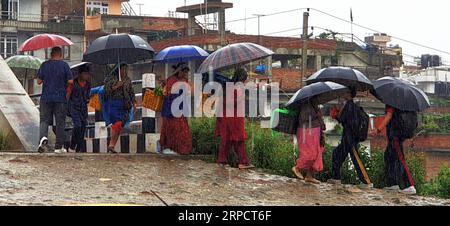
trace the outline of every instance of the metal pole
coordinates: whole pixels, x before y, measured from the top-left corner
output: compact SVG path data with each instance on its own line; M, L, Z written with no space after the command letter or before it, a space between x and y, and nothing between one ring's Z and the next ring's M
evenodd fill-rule
M261 34L260 19L262 17L266 15L261 14L254 14L254 16L256 16L258 20L258 44L261 44Z
M302 50L302 72L300 80L300 86L303 87L303 81L306 75L307 71L307 41L309 37L308 36L308 25L309 13L309 9L308 12L304 12L303 15L303 28L302 43L303 41Z
M140 6L139 7L139 16L142 16L141 9L142 5L145 5L142 3L137 3L136 5Z

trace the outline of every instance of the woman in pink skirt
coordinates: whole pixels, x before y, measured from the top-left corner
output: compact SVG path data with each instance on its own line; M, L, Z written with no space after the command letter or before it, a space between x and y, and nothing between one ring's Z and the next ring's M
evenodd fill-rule
M313 99L312 100L300 106L299 123L297 134L297 140L299 151L299 157L297 161L297 165L292 169L295 175L300 179L310 183L319 184L321 182L314 178L314 175L319 172L323 171L323 162L322 157L324 150L324 143L322 137L322 133L325 129L325 124L323 120L322 114L318 106ZM301 170L306 171L306 177L302 176Z

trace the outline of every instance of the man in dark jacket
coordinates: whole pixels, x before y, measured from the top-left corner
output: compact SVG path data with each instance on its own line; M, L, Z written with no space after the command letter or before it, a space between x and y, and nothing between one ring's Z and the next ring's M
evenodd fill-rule
M88 105L90 94L91 86L89 81L90 79L89 68L88 66L84 66L80 68L78 77L75 79L73 84L69 85L67 90L68 102L69 113L72 119L73 127L70 147L68 152L86 152L85 142L85 133L87 124L88 112Z
M354 103L353 99L356 95L356 91L352 88L351 91L343 96L345 100L343 109L334 117L341 123L343 127L343 135L340 144L333 150L332 161L332 178L327 182L335 184L341 184L341 179L340 170L349 154L359 179L362 183L370 187L373 187L366 170L361 160L360 155L358 151L359 146L359 142L356 137L357 133L357 129L359 125L360 121L358 111L360 111L360 107Z

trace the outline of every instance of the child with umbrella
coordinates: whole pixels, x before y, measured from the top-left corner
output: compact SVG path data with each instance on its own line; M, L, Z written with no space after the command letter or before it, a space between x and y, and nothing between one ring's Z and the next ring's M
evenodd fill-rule
M84 137L86 129L87 123L88 113L88 109L87 105L89 101L90 95L91 86L90 81L90 69L88 65L82 65L79 69L78 77L75 78L73 83L69 84L67 91L68 107L68 111L73 123L73 127L70 147L69 148L69 152L86 152L86 148L84 144Z
M297 142L299 150L299 157L296 166L292 168L292 170L296 177L307 182L315 184L319 184L321 182L314 178L314 174L323 171L323 155L325 143L323 133L326 129L322 113L319 107L320 104L327 103L350 91L347 87L333 82L317 82L299 89L286 105L287 108L299 110L297 137ZM302 175L301 170L306 170L306 178Z
M417 193L414 184L414 180L406 162L403 144L405 140L415 137L415 131L418 125L417 112L421 112L430 106L428 98L424 92L410 84L402 80L390 77L386 77L378 80L374 84L374 90L373 94L382 102L386 104L386 115L384 120L378 128L371 132L371 135L379 135L385 128L388 142L386 149L384 158L385 164L385 177L387 190L397 191L409 195L413 195ZM404 190L399 190L401 185Z
M344 102L340 108L341 109L333 108L331 116L339 122L343 127L343 132L340 144L333 150L332 159L332 179L328 180L329 183L334 184L341 184L341 168L348 156L350 157L358 176L359 180L367 187L372 188L373 186L372 182L371 182L366 169L362 161L358 150L359 148L359 143L367 138L367 134L368 128L364 128L365 133L361 133L360 129L364 120L366 120L365 125L368 125L368 118L364 111L358 105L353 102L357 92L355 88L350 88L350 92L344 94L343 96ZM362 115L366 115L366 118ZM362 139L361 136L365 136Z

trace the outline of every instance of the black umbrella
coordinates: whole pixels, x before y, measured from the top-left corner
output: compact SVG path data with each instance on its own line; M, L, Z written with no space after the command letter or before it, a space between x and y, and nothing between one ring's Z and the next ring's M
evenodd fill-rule
M113 34L101 37L93 41L87 50L83 57L83 62L90 62L96 64L116 64L119 62L123 62L129 64L133 64L139 61L143 61L147 60L152 59L155 51L149 44L140 37L135 35L123 34Z
M374 87L372 83L364 74L357 70L351 68L345 67L330 67L321 70L310 76L306 82L307 84L311 84L317 82L324 82L329 81L338 83L348 87L354 88L358 91L365 91L370 90Z
M421 112L430 107L430 103L427 95L421 90L414 86L410 83L397 78L389 77L384 77L374 82L374 89L371 93L375 96L382 102L387 105L391 106L400 110L407 111Z
M349 92L348 88L342 85L332 82L319 82L304 87L298 91L296 93L289 101L285 107L292 108L297 108L301 104L310 100L314 98L318 104L326 103L337 98L347 92Z

